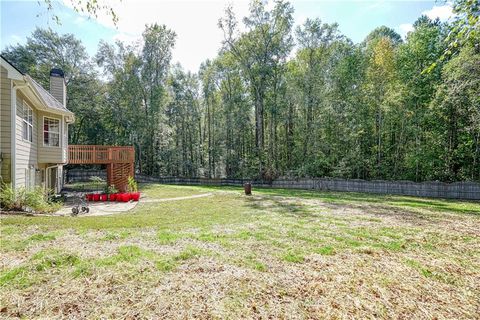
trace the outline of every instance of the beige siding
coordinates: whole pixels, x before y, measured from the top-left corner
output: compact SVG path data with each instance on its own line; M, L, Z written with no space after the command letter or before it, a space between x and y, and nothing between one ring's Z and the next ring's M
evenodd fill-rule
M11 179L10 166L11 168L11 80L7 78L7 70L3 67L1 67L0 90L0 151L3 159L0 165L0 181L9 183Z
M8 78L8 70L2 66L0 76L0 149L2 160L0 163L0 181L10 183L12 162L15 161L15 183L16 187L24 187L28 179L32 185L41 185L45 183L45 176L47 168L67 162L67 141L66 131L68 127L62 116L40 110L38 105L31 102L29 93L24 94L23 90L30 90L27 88L21 88L16 91L16 104L14 107L16 112L15 127L15 154L11 157L12 143L11 145L12 115L12 89L11 91L12 80ZM60 147L51 147L43 146L43 120L44 116L60 120ZM32 110L33 114L33 119L32 142L23 139L23 104L25 101ZM59 168L59 174L63 170Z
M63 143L63 135L62 116L49 113L41 111L37 114L39 114L39 121L38 134L39 138L38 143L39 147L38 151L39 159L38 159L40 163L66 163L66 157L65 159L66 151L66 147ZM47 117L57 119L60 121L60 138L59 147L49 147L43 145L43 121L44 117Z
M27 169L34 170L38 169L38 163L37 159L38 149L38 130L39 124L38 117L38 113L33 104L27 100L20 90L17 90L17 95L16 99L17 103L16 130L16 136L15 159L16 164L15 177L17 187L25 186L26 178L26 173ZM33 141L31 142L23 139L23 103L25 102L33 109Z

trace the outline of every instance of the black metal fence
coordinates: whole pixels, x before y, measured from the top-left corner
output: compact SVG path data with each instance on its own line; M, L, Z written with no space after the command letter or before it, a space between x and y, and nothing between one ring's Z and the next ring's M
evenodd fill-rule
M254 187L322 190L371 193L416 196L422 197L441 198L480 200L480 183L474 182L456 182L452 183L434 182L390 181L377 180L371 181L352 179L322 178L282 179L274 180L270 182L264 181L255 181L243 179L219 179L197 178L159 177L136 175L136 180L140 182L153 182L165 184L200 185L233 186L241 186L247 182L252 182ZM67 174L67 181L71 182L84 181L88 181L89 177L93 176L106 177L105 171L99 170L69 170Z

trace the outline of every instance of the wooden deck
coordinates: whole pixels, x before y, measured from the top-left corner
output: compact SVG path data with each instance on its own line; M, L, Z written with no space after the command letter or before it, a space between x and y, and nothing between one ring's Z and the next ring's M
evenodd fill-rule
M68 152L68 164L99 164L122 163L133 163L135 160L135 156L134 147L130 146L113 146L91 145L69 145Z
M114 146L92 145L69 145L68 152L68 164L107 164L107 181L108 185L114 185L119 190L123 192L126 191L129 177L134 177L134 173L135 151L133 146Z

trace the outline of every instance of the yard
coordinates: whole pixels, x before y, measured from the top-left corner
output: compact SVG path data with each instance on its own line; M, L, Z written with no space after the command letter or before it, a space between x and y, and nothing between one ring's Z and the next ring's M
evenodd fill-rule
M478 318L480 307L480 203L347 193L298 191L275 189L255 189L252 197L243 196L241 188L192 187L156 185L140 186L146 197L132 212L110 216L94 217L39 217L5 216L1 217L1 259L0 264L1 318L67 317L76 318L275 318L301 319L324 318L436 318L469 319ZM208 193L212 195L178 201L150 202L145 200L176 198Z

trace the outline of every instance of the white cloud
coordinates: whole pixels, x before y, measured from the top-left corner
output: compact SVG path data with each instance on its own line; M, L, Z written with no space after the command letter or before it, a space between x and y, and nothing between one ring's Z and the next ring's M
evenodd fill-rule
M445 21L449 19L449 18L453 16L453 12L451 4L448 3L442 6L433 6L433 8L429 10L424 11L421 13L427 16L431 19L435 19L438 18L442 21Z
M430 9L422 12L422 15L426 15L428 17L433 20L438 18L442 21L446 21L454 15L452 6L451 2L446 2L446 4L441 6L434 6ZM404 23L399 25L398 29L401 36L405 39L408 33L414 30L413 24L409 23Z
M114 27L111 17L104 12L100 12L95 19L101 24L107 27L118 31L113 40L134 41L140 38L146 24L156 23L165 25L177 34L176 42L173 52L173 63L180 62L185 69L192 71L197 71L201 63L206 59L215 57L223 39L223 33L218 27L218 19L224 16L224 10L229 3L221 0L212 0L208 1L202 0L177 1L129 0L121 1L105 1L101 2L111 6L119 18L118 24ZM239 20L248 13L248 0L233 0L234 10ZM64 4L70 7L72 6L69 0L64 0Z
M413 24L409 23L404 23L399 26L400 34L404 39L408 33L414 30Z

